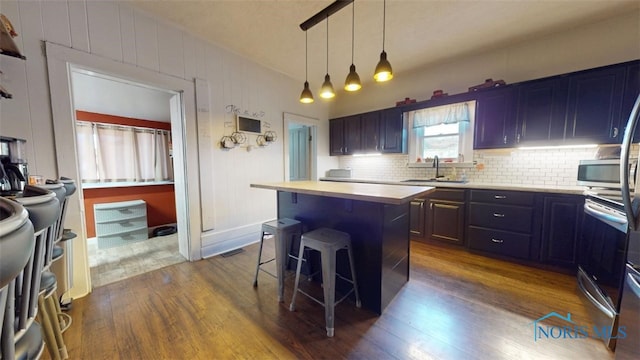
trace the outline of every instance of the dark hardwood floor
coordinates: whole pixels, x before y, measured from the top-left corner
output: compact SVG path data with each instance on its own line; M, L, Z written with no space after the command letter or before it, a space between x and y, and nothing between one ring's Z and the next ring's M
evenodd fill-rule
M296 312L289 312L293 276L287 278L284 303L277 303L275 279L261 273L258 289L252 287L258 245L247 246L244 252L228 257L219 256L193 263L181 263L95 289L89 296L74 300L69 314L74 318L71 327L64 335L71 359L328 359L344 358L363 359L613 359L612 355L598 339L543 339L533 342L533 321L552 311L565 315L569 311L577 324L590 324L585 310L576 293L574 277L487 258L459 250L412 242L410 280L380 317L347 301L336 307L335 338L326 338L323 308L302 296L297 297ZM562 322L549 321L549 325L564 326Z

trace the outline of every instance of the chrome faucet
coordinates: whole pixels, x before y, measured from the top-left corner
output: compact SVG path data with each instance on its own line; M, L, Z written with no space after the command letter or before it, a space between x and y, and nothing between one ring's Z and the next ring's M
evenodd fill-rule
M436 169L435 178L438 178L439 176L439 158L436 154L433 159L433 163L432 167L435 167Z

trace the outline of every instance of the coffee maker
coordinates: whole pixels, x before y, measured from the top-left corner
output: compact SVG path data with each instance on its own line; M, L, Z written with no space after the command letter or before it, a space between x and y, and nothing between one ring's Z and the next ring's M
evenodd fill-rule
M2 181L3 189L1 190L16 192L21 192L27 183L28 175L28 167L26 155L26 140L8 137L0 136L0 159L3 169L0 173L3 177ZM9 189L3 188L8 185Z

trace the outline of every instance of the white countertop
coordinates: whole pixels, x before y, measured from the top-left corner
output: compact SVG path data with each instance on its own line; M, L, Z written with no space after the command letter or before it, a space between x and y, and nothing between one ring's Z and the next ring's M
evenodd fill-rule
M472 189L504 190L537 192L567 194L581 195L585 192L585 187L578 186L566 187L547 185L532 185L510 184L471 182L449 182L431 181L417 182L413 181L409 182L404 182L400 180L378 180L350 178L328 177L322 177L320 181L333 182L366 183L375 184L401 185L406 186L424 186L449 188Z
M397 186L393 184L353 182L310 181L294 181L292 182L264 183L250 184L251 187L297 193L323 196L390 204L402 204L408 202L414 198L426 195L436 189L432 186L413 185L403 186Z

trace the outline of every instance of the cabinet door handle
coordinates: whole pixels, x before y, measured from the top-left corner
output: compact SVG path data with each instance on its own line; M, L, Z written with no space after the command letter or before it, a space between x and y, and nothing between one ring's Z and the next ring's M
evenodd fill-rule
M503 138L503 143L506 144L507 144L507 138L506 134Z
M497 213L493 213L493 216L499 218L504 218L505 216L505 214Z
M506 196L502 195L495 195L494 198L497 199L506 199Z
M503 243L504 241L500 239L497 239L493 238L490 240L494 243Z
M433 209L433 203L430 203L429 205L430 209Z
M520 134L517 134L516 141L518 144L520 141Z
M616 138L618 136L619 132L618 127L614 127L613 130L613 138Z

